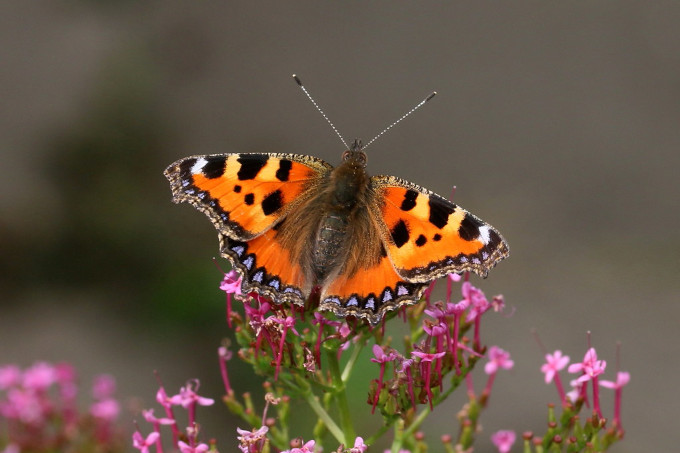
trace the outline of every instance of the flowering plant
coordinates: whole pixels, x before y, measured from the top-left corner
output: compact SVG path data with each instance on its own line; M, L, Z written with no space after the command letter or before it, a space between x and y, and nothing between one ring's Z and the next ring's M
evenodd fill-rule
M255 373L264 377L265 399L259 411L249 391L238 395L231 386L227 364L234 354L224 345L218 348L219 365L225 391L222 402L247 425L237 430L238 447L242 453L317 453L330 444L336 453L361 453L391 433L390 453L425 453L429 448L421 429L426 418L455 390L462 387L469 399L457 415L457 434L441 436L442 450L448 453L471 452L481 430L480 417L488 406L497 373L515 366L510 354L497 346L486 347L481 340L481 320L488 312L504 310L502 295L488 300L484 293L469 282L468 276L448 275L445 300L432 301L432 286L426 291L423 303L400 309L392 318L402 318L408 332L400 346L387 334L385 321L376 328L355 319L339 320L316 311L314 307L288 307L272 303L254 294L241 294L240 277L233 271L226 273L220 287L227 293L227 322L233 329L238 358L252 366ZM0 452L122 452L120 433L114 425L120 406L112 396L116 385L110 376L98 376L93 387L94 402L86 415L78 412L75 402L76 394L75 373L70 365L39 362L24 371L13 365L0 366L0 427ZM630 378L629 374L618 370L615 381L602 380L607 365L591 346L581 362L569 364L570 359L559 350L545 355L546 363L541 367L546 383L555 383L561 415L554 404L548 406L547 429L543 435L523 432L523 452L603 452L624 435L621 417L622 390ZM175 395L169 396L162 384L155 398L164 413L157 417L152 408L141 413L150 428L136 426L131 445L142 453L171 451L183 453L217 452L216 441L202 441L196 408L214 404L215 400L198 395L199 380L191 380ZM292 423L292 402L302 400L316 417L311 439L303 440ZM367 394L365 410L349 409L350 380L358 368L372 366L376 377L367 382L352 382L352 391L362 387ZM510 452L517 439L515 431L499 430L490 436L499 453ZM606 419L600 403L600 388L615 390L613 418ZM382 416L382 425L370 433L365 426L357 427L357 415L370 413ZM480 360L487 378L480 393L474 388L471 374ZM566 392L560 374L564 369L577 375L570 383L572 389ZM182 429L175 412L186 411L187 425ZM369 348L373 357L362 362L362 351ZM452 298L454 286L460 284L460 298ZM583 422L580 414L586 407L592 412ZM232 296L242 303L242 310L232 306Z
M427 417L453 392L462 385L469 399L458 415L457 436L444 435L441 439L445 452L471 452L475 438L481 430L479 420L489 401L497 373L515 366L510 354L497 346L486 347L481 341L481 319L489 311L500 312L504 307L503 296L496 296L489 301L482 291L471 284L467 276L448 275L445 300L432 301L432 286L425 292L424 303L400 309L395 317L401 318L409 330L400 348L385 332L385 322L375 328L356 319L339 320L318 312L312 307L291 307L275 304L255 294L241 295L240 277L234 270L226 273L220 287L227 293L227 322L233 329L238 348L237 357L251 366L255 373L264 377L266 394L262 409L259 413L249 391L238 397L229 380L227 363L234 355L225 345L218 349L219 363L225 390L224 404L247 425L248 429L237 428L239 448L243 453L275 452L290 453L319 452L330 442L338 453L360 453L393 431L390 453L426 452L428 448L420 428ZM523 434L525 452L602 451L623 436L620 414L621 389L628 379L627 373L619 373L617 382L597 381L605 366L591 347L582 362L570 365L569 371L580 375L571 382L574 390L565 394L559 373L570 360L559 351L546 355L545 382L555 382L563 412L558 421L554 405L549 405L547 431L542 437L529 432ZM350 379L358 367L369 365L360 362L361 352L370 346L377 377L363 384L367 395L365 412L379 413L384 423L373 432L357 432L357 410L350 410L348 394ZM317 418L311 439L302 440L291 425L291 405L292 401L304 401ZM599 386L613 388L617 391L614 418L609 428L599 405ZM218 450L196 440L197 424L190 423L187 447L176 444L183 453ZM509 452L516 439L514 431L500 430L490 437L499 452ZM474 389L471 373L481 359L488 381L480 393ZM137 432L137 438L146 441L137 445L142 452L158 441L158 437L145 438ZM594 414L581 424L579 414L583 406L591 406ZM243 311L233 308L232 296L243 303ZM461 298L452 299L454 285L459 283ZM592 398L588 399L588 382L592 386ZM160 424L156 424L152 435L159 433Z
M95 378L92 388L93 401L86 413L81 413L77 406L78 387L74 368L67 363L53 364L45 362L37 362L24 370L13 364L0 366L0 443L0 450L4 453L35 452L120 452L125 451L122 433L115 423L120 411L120 406L114 396L116 384L110 375L100 375Z

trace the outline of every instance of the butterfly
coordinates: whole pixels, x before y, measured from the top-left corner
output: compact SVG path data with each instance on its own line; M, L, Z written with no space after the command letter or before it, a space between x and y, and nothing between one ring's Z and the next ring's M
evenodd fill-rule
M187 202L208 216L218 231L221 253L243 278L242 291L256 293L271 299L276 303L291 303L302 307L311 293L317 292L320 310L330 311L339 316L353 316L365 319L375 326L388 312L417 302L432 281L448 274L470 271L483 276L509 253L508 245L496 229L450 201L420 186L393 176L369 176L365 170L367 157L358 139L343 155L341 164L334 168L323 160L307 155L242 153L190 156L174 162L163 172L171 184L174 203Z

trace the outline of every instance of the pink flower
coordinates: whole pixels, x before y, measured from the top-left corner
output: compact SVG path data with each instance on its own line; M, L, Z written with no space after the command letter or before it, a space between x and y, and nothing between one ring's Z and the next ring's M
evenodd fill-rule
M181 453L204 453L208 451L210 447L204 443L198 444L197 446L193 447L186 443L182 441L178 441L178 446Z
M375 394L371 413L373 413L377 405L379 398L380 393L382 389L383 383L384 374L386 363L390 362L396 359L397 356L392 352L385 354L385 352L381 346L377 344L374 344L372 349L375 357L370 359L372 362L380 364L380 372L376 392Z
M617 378L615 382L607 380L600 380L600 386L612 389L619 389L624 387L630 380L630 372L623 372L619 371L617 374Z
M492 346L489 351L489 362L486 363L485 368L485 373L489 375L494 374L498 371L499 367L500 368L508 370L514 366L514 361L510 359L510 354L502 349L496 346Z
M17 385L21 382L22 374L21 369L15 365L11 364L0 367L0 391Z
M556 350L553 354L545 354L546 363L541 366L541 370L545 375L545 382L546 384L550 383L558 372L566 367L570 360L569 356L563 355L560 350Z
M596 413L602 418L602 413L600 408L599 395L599 389L598 376L605 372L606 365L606 361L597 359L597 354L594 348L590 347L586 353L582 362L573 364L568 367L568 371L571 373L581 372L583 374L571 384L584 384L592 380L593 398L593 407ZM583 395L585 396L586 387L584 385L582 389Z
M38 362L24 371L23 378L23 384L25 388L40 391L44 391L54 383L56 382L56 375L54 367L46 362Z
M90 414L94 417L102 420L109 421L115 421L119 415L120 409L119 402L112 398L109 398L93 403L90 409Z
M221 290L225 291L227 299L226 315L228 326L231 327L231 297L233 293L238 296L242 295L241 287L242 285L242 276L236 271L233 269L223 275L224 277L220 285Z
M154 409L149 409L147 410L142 410L142 414L146 421L154 425L158 424L159 425L171 425L176 423L175 419L167 418L159 418L155 417L154 413Z
M464 281L461 287L461 290L464 298L467 299L472 307L468 315L467 320L469 322L476 319L489 309L491 305L486 298L485 294L480 290L467 281Z
M600 383L603 387L615 389L615 397L614 418L613 422L615 426L621 427L621 410L622 390L625 385L629 382L630 378L630 373L618 371L617 376L616 382L606 380L602 380Z
M446 351L442 351L437 353L427 353L419 351L413 351L412 355L420 358L421 370L421 376L425 376L425 388L430 406L430 410L433 410L433 397L430 384L431 378L431 362L442 357L446 354Z
M194 391L194 386L197 390L199 386L199 381L195 379L189 381L185 387L181 387L179 394L170 397L170 402L175 405L180 405L185 408L189 408L193 404L197 404L203 406L208 406L214 404L214 399L203 397L199 395Z
M486 363L485 368L485 373L489 375L485 388L483 392L482 398L488 399L498 370L502 368L508 370L514 366L514 361L510 359L510 354L497 346L492 346L489 350L489 362Z
M496 447L500 453L509 453L516 439L516 435L514 431L510 430L501 430L491 435L491 440Z
M242 294L241 288L242 284L242 276L235 270L233 269L228 272L224 274L224 277L219 287L222 290L229 294L243 295Z
M558 372L567 366L569 360L569 356L563 355L560 350L556 350L553 354L545 354L546 363L542 365L541 370L545 375L545 382L547 384L554 380L559 395L562 402L566 402L566 397L559 373Z
M262 441L263 441L268 431L268 426L263 426L258 429L251 431L243 430L237 427L237 432L241 435L236 438L239 440L239 449L244 453L251 453L251 447L258 445Z
M19 420L24 423L38 425L43 422L46 415L47 408L44 402L40 400L37 394L33 391L22 388L12 388L7 392L6 399L6 403L0 407L1 414L5 417Z
M412 354L413 355L421 359L421 362L426 362L428 363L433 361L444 356L446 352L444 351L437 353L427 353L419 351L413 351Z
M591 380L604 372L606 367L606 361L597 359L597 354L595 349L591 347L586 353L582 362L573 364L568 367L568 371L571 373L575 373L582 372L582 375L576 380L582 383Z
M363 440L360 436L355 439L354 447L349 450L349 453L362 453L366 451L368 447L368 445L364 444Z
M111 375L103 374L95 377L92 389L92 394L94 399L99 400L107 399L112 396L115 392L116 388L116 384L115 379Z
M370 359L372 362L382 364L387 363L393 361L396 357L393 351L388 354L386 354L383 348L379 344L374 344L372 350L375 357Z
M283 351L285 343L285 339L288 331L292 331L296 336L301 336L294 327L296 320L293 316L287 316L284 318L280 318L275 316L271 316L265 321L269 321L281 324L282 326L282 331L280 336L279 347L277 354L275 371L274 380L278 380L278 376L281 366L283 355Z
M151 432L145 439L139 431L135 431L132 436L133 442L133 447L139 449L143 453L150 453L149 447L153 445L157 441L160 436L159 432Z
M193 379L188 382L186 386L181 388L179 394L175 395L169 399L172 404L180 405L188 410L188 426L194 426L195 422L196 410L197 405L206 406L214 404L214 399L203 397L196 393L200 385L199 379ZM195 386L196 392L194 389Z

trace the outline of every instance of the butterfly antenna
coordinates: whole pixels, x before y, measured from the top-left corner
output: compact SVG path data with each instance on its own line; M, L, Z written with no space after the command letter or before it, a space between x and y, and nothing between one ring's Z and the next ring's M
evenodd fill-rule
M297 75L293 74L293 78L314 106L327 122L340 139L344 145L347 150L349 147L341 134L316 102L304 86L301 81Z
M394 122L384 129L364 146L363 147L364 150L376 140L397 124L409 116L433 98L438 92L434 91L424 99Z

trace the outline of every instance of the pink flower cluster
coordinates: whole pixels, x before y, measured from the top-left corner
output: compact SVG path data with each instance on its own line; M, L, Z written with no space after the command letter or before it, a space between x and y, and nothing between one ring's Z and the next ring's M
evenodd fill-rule
M4 447L6 451L50 451L72 449L87 442L107 451L114 451L121 446L120 433L115 426L120 410L120 405L114 397L115 389L115 381L110 375L102 375L95 378L92 390L93 401L88 412L84 414L80 412L77 406L78 387L74 368L66 363L52 364L45 362L37 362L24 370L16 365L11 364L0 366L0 420L5 427L0 436L0 448Z
M599 393L600 387L609 388L615 391L613 426L613 432L620 437L624 436L621 419L621 411L622 389L630 381L630 373L618 371L616 375L616 381L599 380L599 376L604 373L607 365L606 361L598 359L596 350L590 347L585 354L582 361L569 365L570 359L559 350L545 354L545 362L541 367L541 371L544 375L545 384L554 382L563 407L573 407L582 403L589 405L591 400L588 393L588 383L591 382L593 412L599 419L603 419ZM502 430L493 434L490 438L500 453L505 453L509 452L517 437L513 431ZM566 368L569 373L579 374L576 378L570 381L572 390L565 393L559 372ZM533 436L527 432L527 439L531 440ZM535 441L539 443L543 440L539 438Z
M214 404L214 400L196 394L200 385L198 379L193 379L180 389L179 393L173 396L168 396L162 384L156 395L156 401L162 406L165 417L155 417L153 409L143 410L142 414L145 420L151 424L153 430L145 436L140 432L139 428L135 431L132 437L134 447L143 453L150 453L154 448L156 453L164 453L161 426L169 426L172 433L172 443L173 451L178 450L182 453L204 453L210 450L210 446L199 441L199 426L196 421L196 412L197 406L209 406ZM178 407L185 409L188 415L188 422L184 433L180 432L174 409Z
M426 337L414 345L409 357L405 357L392 348L385 349L378 345L373 345L374 362L380 365L379 379L375 380L377 388L373 397L373 411L377 405L381 391L385 388L397 389L406 388L412 408L417 405L415 394L422 394L413 389L419 387L423 390L432 411L433 407L433 388L443 389L444 375L453 369L458 376L463 373L462 367L484 356L480 338L481 322L482 315L490 310L499 311L504 307L502 295L494 297L492 302L488 301L484 293L466 280L461 285L462 300L455 302L451 302L452 282L460 281L461 277L456 274L450 274L447 283L446 300L430 303L431 286L425 294L427 308L423 311L429 318L424 319L422 327ZM488 352L489 362L484 366L489 378L485 392L487 399L498 369L512 369L513 363L508 353L493 345ZM470 327L474 328L472 347L468 346L469 340L462 341L461 329ZM395 362L393 379L387 385L384 380L386 365L391 362ZM468 379L468 391L472 393L471 382Z

